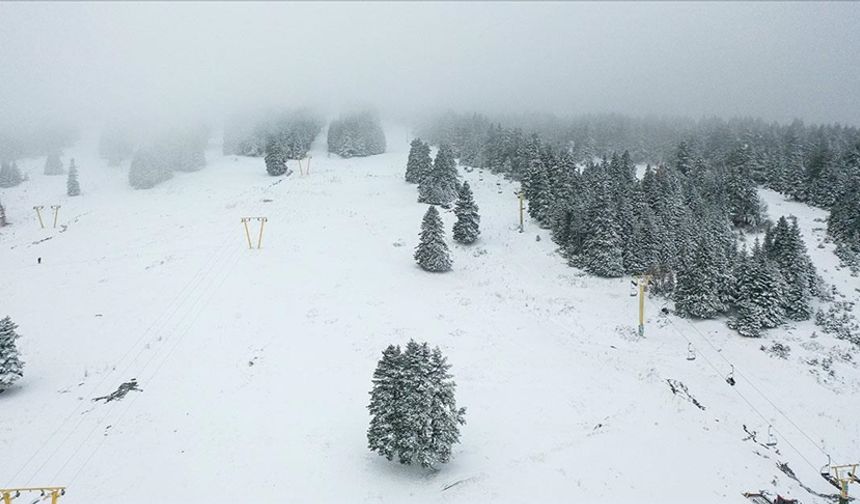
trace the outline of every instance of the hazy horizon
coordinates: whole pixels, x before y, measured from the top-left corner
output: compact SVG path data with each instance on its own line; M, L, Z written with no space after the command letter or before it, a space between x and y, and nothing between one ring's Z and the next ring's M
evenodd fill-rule
M751 116L782 123L797 118L814 123L860 124L860 3L456 3L75 3L0 3L0 112L6 122L53 115L82 122L139 111L155 114L219 114L256 105L310 106L329 113L370 105L388 115L406 115L429 110L479 111L492 114L551 113L563 116L591 113L699 117Z

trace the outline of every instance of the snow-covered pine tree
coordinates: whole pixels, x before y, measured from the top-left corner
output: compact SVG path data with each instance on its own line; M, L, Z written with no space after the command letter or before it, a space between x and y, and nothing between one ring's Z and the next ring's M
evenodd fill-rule
M23 365L16 344L16 339L20 337L16 332L17 325L8 316L0 320L0 393L6 390L15 382L23 376Z
M733 224L738 227L756 227L764 221L763 206L758 196L754 181L745 166L740 165L729 166L724 187L728 211ZM737 163L743 162L737 159Z
M850 248L856 253L860 253L860 176L850 181L842 195L832 208L828 221L828 232L837 242Z
M0 227L3 227L7 225L6 215L5 211L5 207L3 205L1 201L0 204Z
M420 236L420 242L416 248L414 258L422 269L433 272L445 272L451 269L452 263L447 245L445 241L445 234L442 221L435 206L431 205L423 218Z
M682 141L678 146L675 156L675 168L682 174L687 175L691 170L693 166L693 156L687 143Z
M420 180L418 190L419 196L418 201L424 203L446 207L457 197L459 183L456 164L450 145L441 144L431 169L427 175Z
M739 302L736 308L737 314L735 318L729 321L729 326L745 337L757 338L761 336L762 328L762 321L764 317L762 308L757 304L748 300Z
M419 183L425 175L429 172L432 167L432 160L430 156L430 150L429 145L417 138L410 143L410 150L407 163L405 178L406 182L411 183Z
M44 167L44 175L60 175L64 174L63 165L58 152L54 151L47 156L46 161Z
M367 434L369 450L376 452L390 460L399 455L401 449L399 444L403 436L404 426L403 398L404 394L403 385L403 373L402 354L399 346L389 345L383 353L382 359L378 363L372 379L373 386L370 393L371 397L368 409L372 417L370 423Z
M327 141L329 152L335 153L342 157L347 158L358 156L366 156L384 153L386 148L385 135L378 117L369 111L344 116L332 122L329 127Z
M18 169L17 165L14 161L10 163L5 161L0 164L0 188L8 188L17 186L22 182L23 178L20 171Z
M700 237L689 262L677 271L677 280L674 295L676 309L680 315L696 318L712 319L727 309L720 298L721 288L721 269L717 257L718 252L705 237Z
M528 212L531 217L536 220L541 227L547 227L549 223L550 212L552 204L550 184L546 167L542 161L538 158L531 161L530 166L527 172L527 179L528 183L524 185L525 195L528 200Z
M583 245L583 265L588 272L595 275L605 277L619 277L624 273L622 247L620 236L620 226L617 220L616 212L607 188L597 188L596 197L588 210L588 219L585 224L586 234Z
M134 155L131 161L129 172L129 182L132 187L136 189L146 189L151 188L163 181L170 179L172 176L172 172L166 164L162 153L154 147L150 146L138 150Z
M10 182L11 168L11 164L4 160L0 160L0 187L5 188L12 187Z
M765 255L777 266L785 284L785 306L786 316L793 320L807 320L812 316L811 297L816 281L816 274L814 266L807 253L796 219L792 217L791 226L783 215L774 227L767 230L765 241Z
M433 390L430 396L430 409L426 416L429 420L430 430L430 438L426 449L421 452L419 460L423 467L432 467L439 463L446 463L450 461L453 444L458 443L460 436L459 427L465 424L465 417L466 409L457 407L455 396L456 385L450 372L450 366L438 347L434 347L431 355L428 380L433 386ZM407 345L407 355L409 350Z
M284 175L287 171L286 157L283 150L283 147L279 139L272 137L267 142L265 150L265 161L267 173L272 176L279 176Z
M782 277L777 268L766 256L756 238L752 254L742 253L738 259L735 275L736 286L734 290L736 307L738 315L733 324L738 325L742 321L751 327L757 327L766 329L776 327L784 321L785 313L785 286Z
M456 204L454 210L457 220L453 227L453 237L455 241L464 244L472 244L477 240L480 233L479 227L480 219L478 212L478 207L474 201L472 192L468 182L464 182L461 186Z
M80 187L78 179L78 173L74 158L73 157L70 161L67 180L67 196L76 196L80 195Z
M432 467L450 460L452 445L459 442L459 426L465 424L465 408L458 408L454 396L456 386L449 372L450 366L437 347L431 350L427 343L417 343L412 339L401 354L399 347L388 346L374 374L373 386L369 408L372 417L368 435L369 448L390 460L396 456L401 464L419 464L424 467Z
M784 182L784 189L785 193L795 200L800 201L807 201L807 179L802 157L799 153L793 155L787 160L788 164L785 175Z

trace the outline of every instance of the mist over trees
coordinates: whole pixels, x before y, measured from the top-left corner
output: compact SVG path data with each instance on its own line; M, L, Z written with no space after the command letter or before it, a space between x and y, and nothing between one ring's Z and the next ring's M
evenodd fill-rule
M206 165L205 152L210 133L206 126L199 125L185 128L165 131L154 140L145 144L136 151L132 159L129 171L129 184L136 189L148 189L172 177L174 171L192 172L201 169Z
M108 166L118 166L124 161L131 158L134 152L136 144L135 136L131 127L123 122L115 120L104 123L102 128L99 143L99 156L107 161Z
M307 154L313 141L318 135L324 123L319 116L309 110L274 110L231 114L225 121L223 143L223 151L224 155L264 156L268 148L277 143L277 148L286 159L303 159Z
M361 157L385 153L386 143L385 135L378 117L374 112L361 112L342 116L330 123L327 136L328 151L344 158Z

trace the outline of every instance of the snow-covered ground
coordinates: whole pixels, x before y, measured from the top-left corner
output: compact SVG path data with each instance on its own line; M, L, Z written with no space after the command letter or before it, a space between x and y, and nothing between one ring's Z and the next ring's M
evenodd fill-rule
M8 313L19 326L26 377L0 397L0 485L68 485L65 503L224 502L691 502L747 502L740 492L763 490L821 503L778 470L776 462L787 462L803 482L821 493L834 491L816 472L827 461L818 444L840 463L860 459L860 371L854 363L835 361L833 378L805 361L848 346L823 334L811 339L812 321L773 331L761 340L743 339L727 329L724 321L694 322L660 315L661 301L648 299L645 339L636 337L637 299L630 296L630 279L596 279L565 265L546 232L527 222L526 233L518 234L515 185L478 170L466 173L482 215L482 239L472 247L451 244L455 269L444 275L420 271L411 259L425 205L416 203L416 188L402 181L410 132L393 126L388 132L389 154L348 160L327 157L322 134L314 145L309 177L295 173L281 182L266 175L262 159L225 157L213 139L204 171L178 175L150 191L128 188L126 167L109 169L96 155L95 138L85 138L65 155L77 158L83 196L65 197L65 178L41 175L43 159L19 162L31 181L0 192L12 226L0 230L0 317ZM453 367L459 404L468 408L461 444L455 447L454 460L434 473L389 462L366 450L367 405L371 374L384 346L412 338L441 346ZM830 244L819 250L823 213L764 191L772 215L797 214L820 273L849 298L857 298L860 279L838 269ZM240 217L268 216L261 250L248 250ZM134 376L143 390L108 404L91 402ZM32 206L61 204L57 228L40 229ZM681 380L705 410L672 393L666 379ZM776 340L792 346L787 361L758 350ZM773 426L777 447L745 441L744 424L765 443L769 423ZM734 363L736 387L723 381ZM689 339L699 358L686 360ZM449 230L454 214L442 212Z

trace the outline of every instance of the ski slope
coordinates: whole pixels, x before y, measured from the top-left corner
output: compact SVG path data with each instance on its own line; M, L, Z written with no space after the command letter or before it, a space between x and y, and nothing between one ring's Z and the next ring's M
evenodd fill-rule
M516 185L479 170L461 173L472 185L482 218L482 238L472 247L451 244L454 266L449 274L428 274L411 259L426 205L416 203L416 188L402 181L410 135L406 128L389 127L387 154L359 159L327 158L323 133L313 146L310 173L277 179L267 176L262 159L222 156L219 141L212 140L203 171L181 174L149 191L134 191L127 185L127 165L112 169L96 157L96 137L86 137L63 158L76 157L83 195L65 197L65 178L41 175L43 158L18 162L31 181L0 192L11 226L0 229L0 317L8 313L19 326L26 377L0 398L0 486L68 485L64 503L229 502L656 502L748 502L740 492L761 490L822 503L777 469L776 462L787 462L803 482L820 493L834 491L816 472L831 453L834 464L860 459L860 371L855 363L834 361L834 378L805 362L849 345L822 334L811 339L812 321L773 331L760 340L743 339L727 329L724 320L692 323L661 314L662 300L648 299L645 338L636 335L638 301L630 295L630 279L596 279L564 264L547 232L526 220L526 233L517 233ZM367 406L371 375L384 346L413 338L439 345L448 357L467 416L452 462L433 472L389 462L366 450ZM824 213L764 191L772 219L785 212L797 215L820 273L850 298L857 298L860 279L838 269L831 245L818 249ZM240 217L267 216L261 250L248 250ZM107 404L92 402L134 376L143 390ZM61 204L57 228L40 229L32 206ZM776 448L744 441L744 424L764 443L769 423L776 430ZM775 358L758 349L777 340L792 346L788 360ZM705 410L672 393L666 379L681 380ZM736 388L723 381L734 363ZM446 210L441 213L449 231L455 216ZM699 358L687 361L688 340Z

